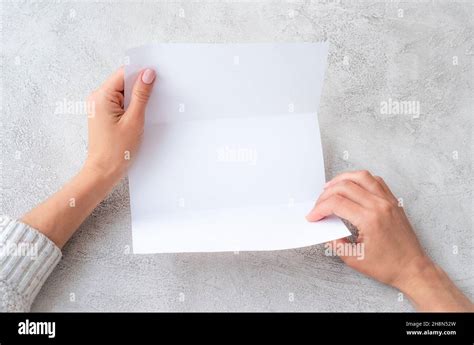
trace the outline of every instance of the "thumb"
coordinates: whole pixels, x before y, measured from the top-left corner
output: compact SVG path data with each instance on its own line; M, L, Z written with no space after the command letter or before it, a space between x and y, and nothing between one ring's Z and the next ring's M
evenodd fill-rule
M143 118L148 101L151 94L156 75L155 71L151 69L146 69L141 71L133 87L129 106L126 112L132 117L139 117Z

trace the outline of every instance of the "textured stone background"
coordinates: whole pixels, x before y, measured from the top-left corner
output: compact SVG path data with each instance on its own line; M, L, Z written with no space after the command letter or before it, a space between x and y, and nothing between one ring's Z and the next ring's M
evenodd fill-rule
M1 145L2 175L0 212L17 217L56 190L79 169L86 153L87 133L85 114L58 114L58 102L81 102L89 92L120 64L126 48L152 42L286 42L330 40L331 49L319 116L328 178L346 170L366 168L385 178L398 196L403 198L406 209L426 250L472 299L474 294L473 259L473 143L472 139L473 43L472 3L447 1L396 2L342 1L220 2L216 1L180 2L107 1L2 2L2 132ZM128 184L125 179L83 225L64 250L64 257L38 296L33 311L147 311L170 310L227 311L234 310L257 311L408 311L413 309L407 301L399 301L397 291L362 276L343 265L339 259L325 257L321 246L267 253L146 255L137 256L124 254L131 242ZM380 104L389 99L420 101L421 113L418 119L409 114L381 115ZM457 55L458 65L452 64Z

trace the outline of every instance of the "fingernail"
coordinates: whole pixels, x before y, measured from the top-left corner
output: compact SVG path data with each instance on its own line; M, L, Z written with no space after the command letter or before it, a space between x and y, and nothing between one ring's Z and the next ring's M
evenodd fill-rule
M155 79L156 75L155 71L151 69L146 69L142 74L142 81L146 84L152 84Z

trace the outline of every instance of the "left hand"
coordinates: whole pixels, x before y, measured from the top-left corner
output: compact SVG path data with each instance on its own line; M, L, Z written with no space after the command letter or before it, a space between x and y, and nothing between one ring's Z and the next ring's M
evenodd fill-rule
M138 149L144 129L144 122L145 110L155 79L155 72L148 69L140 72L133 88L130 104L127 110L124 109L124 69L120 68L94 92L88 98L88 107L90 111L88 123L89 129L89 145L88 156L83 168L75 177L55 194L23 216L21 220L45 235L61 248L83 221L106 196L125 173Z
M140 143L144 128L145 109L152 90L156 75L152 69L146 69L140 72L133 88L129 108L124 110L124 68L122 67L113 74L95 91L91 93L88 99L88 113L89 140L88 157L84 166L104 176L120 179L125 173L136 153Z

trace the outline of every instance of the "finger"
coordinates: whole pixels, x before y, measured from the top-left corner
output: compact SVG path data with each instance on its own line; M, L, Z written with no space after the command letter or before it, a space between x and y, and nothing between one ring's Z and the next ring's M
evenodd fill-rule
M366 208L370 208L375 202L377 202L376 198L380 200L378 197L364 189L354 182L349 180L343 180L333 184L326 188L316 203L319 203L335 195L340 195Z
M150 69L146 69L141 71L138 76L133 87L129 106L126 112L127 117L137 118L143 119L145 112L146 106L152 91L153 85L156 78L156 74L154 70Z
M110 91L124 92L124 70L123 66L122 66L111 75L109 77L102 85L102 89L103 88Z
M318 221L330 215L335 215L339 217L343 218L347 220L355 226L360 225L360 221L365 213L364 208L358 204L340 195L334 195L329 198L317 204L313 209L306 217L308 221Z
M379 176L374 176L374 177L379 183L382 187L387 195L392 198L398 203L398 201L394 194L393 194L388 186L383 179Z
M343 180L350 180L356 183L363 188L372 193L378 196L383 197L387 196L384 190L378 181L374 177L371 173L366 170L362 170L360 171L356 171L343 173L337 176L331 180L327 183L326 182L325 188L327 188L335 183L339 182Z

